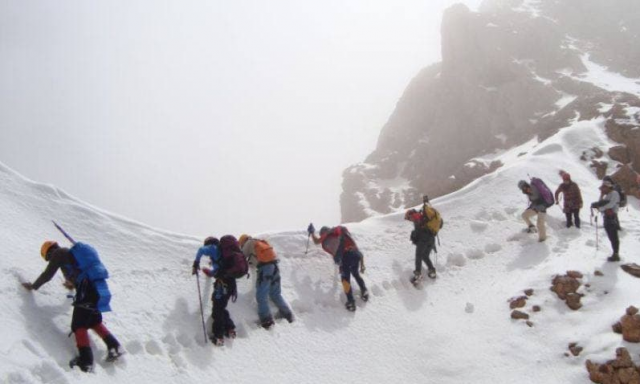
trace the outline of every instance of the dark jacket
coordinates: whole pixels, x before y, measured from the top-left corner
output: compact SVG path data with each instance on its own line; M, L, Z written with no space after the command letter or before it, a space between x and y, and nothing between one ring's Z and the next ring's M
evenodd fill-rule
M564 195L564 201L563 205L565 213L569 212L573 210L580 209L583 207L583 202L580 189L578 185L575 182L571 181L568 183L564 183L560 184L555 193L555 198L557 202L561 193Z
M51 252L47 267L34 283L32 285L33 289L36 290L51 280L55 275L59 269L61 269L66 280L76 283L76 278L79 273L76 261L71 252L68 248L57 248Z

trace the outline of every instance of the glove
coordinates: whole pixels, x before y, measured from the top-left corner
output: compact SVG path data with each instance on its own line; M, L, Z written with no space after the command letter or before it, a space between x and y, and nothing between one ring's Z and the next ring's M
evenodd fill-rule
M65 280L63 283L63 285L66 289L71 290L73 290L75 287L73 283L74 282L68 281L70 280Z
M313 224L311 223L310 223L307 229L308 234L311 235L315 233L315 228Z
M32 283L28 282L24 282L26 283L22 283L22 286L29 291L32 291L33 290L33 286Z
M591 204L591 209L595 209L598 208L598 204L599 203L595 202Z
M197 273L199 269L199 262L195 261L193 264L192 269L192 275L198 274Z

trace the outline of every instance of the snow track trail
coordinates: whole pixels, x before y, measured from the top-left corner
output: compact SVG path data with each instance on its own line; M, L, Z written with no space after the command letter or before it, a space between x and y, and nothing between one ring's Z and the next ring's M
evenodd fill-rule
M589 225L588 208L582 211L583 229L564 228L564 216L556 206L548 211L548 241L538 244L536 235L524 234L520 215L527 202L515 185L529 174L541 177L553 190L560 181L558 169L567 170L581 187L586 205L597 198L598 181L578 156L602 138L600 121L577 122L544 142L514 149L503 155L504 167L459 191L433 202L445 219L437 261L438 279L426 279L418 290L409 282L414 266L414 247L409 241L411 226L399 213L348 225L364 255L367 268L364 278L372 297L367 304L358 299L356 313L346 311L339 276L330 258L314 245L305 256L306 233L298 231L261 234L271 241L280 256L283 294L293 308L296 320L292 325L281 319L268 332L257 325L253 278L238 280L238 301L228 305L239 336L221 348L204 343L195 280L190 268L201 239L153 229L92 207L51 186L33 183L0 165L0 209L2 213L0 267L5 278L0 281L0 320L3 325L0 347L0 375L3 383L185 383L209 381L291 383L387 382L480 383L583 383L588 380L584 360L611 360L617 347L625 345L636 358L640 347L622 342L621 337L611 332L611 326L640 295L640 281L622 271L617 263L606 263L610 245L601 229L599 251L595 249L595 228ZM68 361L75 353L74 338L68 338L71 309L59 276L36 292L27 292L18 283L35 280L45 266L37 252L45 238L65 242L49 220L55 219L75 238L95 245L109 270L114 312L105 314L105 322L128 352L114 364L104 362L106 351L98 337L91 335L97 362L94 375L68 369ZM570 269L584 273L584 308L572 312L549 291L552 276ZM624 261L636 262L640 228L637 201L631 200L630 208L620 213L623 228L621 255ZM533 327L511 319L508 300L528 288L535 289L528 305L541 305L542 311L530 314ZM211 280L200 277L209 329ZM579 342L585 349L579 357L564 357L569 342Z

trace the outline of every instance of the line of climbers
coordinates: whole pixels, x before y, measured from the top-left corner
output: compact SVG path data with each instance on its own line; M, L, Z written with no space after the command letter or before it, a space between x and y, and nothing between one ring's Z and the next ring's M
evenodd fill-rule
M256 270L256 296L260 325L268 330L275 324L269 305L269 298L279 310L275 318L284 318L290 323L294 321L293 312L281 294L281 278L276 250L265 240L245 235L237 239L230 234L220 238L208 237L197 251L191 274L196 275L199 287L199 271L214 279L212 298L212 330L210 338L215 345L222 346L225 338L236 338L236 328L227 308L229 301L235 302L237 295L236 279L247 275L250 266ZM91 371L94 361L88 334L90 328L102 338L108 349L107 361L115 361L123 352L119 342L102 323L102 313L110 310L109 302L111 297L106 281L108 274L95 249L86 244L74 241L56 224L57 228L74 244L71 248L62 248L54 241L47 241L42 245L40 255L49 264L34 283L26 282L22 284L29 291L36 290L51 280L60 268L65 278L63 285L70 290L75 289L71 328L76 340L78 355L70 361L71 368L77 366L83 371ZM560 194L564 197L563 211L566 216L566 227L581 227L580 213L583 203L580 189L568 173L560 171L562 182L553 194L542 180L534 177L528 182L521 180L517 185L529 200L529 205L521 216L527 225L526 233L538 233L540 243L546 240L546 210L554 204L560 204ZM343 226L321 228L317 237L314 225L310 224L307 229L309 238L331 256L339 269L346 300L346 310L355 311L356 306L351 283L352 275L359 286L361 299L367 303L369 294L361 273L365 272L364 257L348 229ZM421 210L409 209L403 217L414 225L410 238L415 247L415 269L410 280L416 287L422 279L422 263L427 264L427 276L436 279L436 269L430 258L431 251L437 252L436 239L443 224L442 216L429 202L429 198L425 194ZM604 227L614 251L607 261L619 262L619 232L618 208L626 206L626 197L619 186L609 177L605 177L600 187L601 195L599 200L591 205L592 212L597 209L603 215ZM210 267L199 267L204 256L210 258ZM531 222L532 216L537 216L536 226Z
M553 194L542 180L534 177L528 183L524 180L519 181L518 188L529 198L529 206L521 215L527 226L525 231L529 233L538 233L538 242L543 242L547 239L546 230L546 210L555 204L560 205L560 194L564 197L563 211L566 217L566 228L574 227L581 228L580 210L583 206L583 200L579 186L572 180L570 174L564 171L559 172L563 181ZM591 204L591 216L593 220L595 210L602 214L604 227L612 247L612 254L607 260L611 262L620 261L619 251L620 243L618 233L621 229L618 216L619 208L624 208L627 203L627 199L620 186L609 176L605 176L600 187L600 196L599 200ZM536 226L531 221L532 216L537 216ZM596 234L597 232L598 219L596 215Z

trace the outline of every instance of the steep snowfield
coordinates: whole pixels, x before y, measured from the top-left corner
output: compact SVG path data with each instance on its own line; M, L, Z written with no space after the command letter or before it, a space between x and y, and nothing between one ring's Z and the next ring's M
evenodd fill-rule
M589 225L588 209L582 210L583 230L563 229L563 216L558 208L550 209L548 242L542 243L521 232L524 226L519 217L527 202L515 184L529 175L542 177L554 190L559 182L558 169L566 169L581 186L587 204L596 199L598 180L579 158L582 151L607 142L600 121L582 121L537 145L531 143L495 156L506 164L499 171L435 202L446 220L437 261L439 277L417 290L407 282L413 269L413 247L408 239L411 226L398 214L376 218L349 226L366 256L367 271L364 277L373 295L369 303L358 302L357 312L347 313L336 270L330 259L317 248L305 255L306 236L303 231L265 234L279 251L284 294L298 318L294 324L280 321L270 332L258 327L252 280L240 280L238 301L228 307L238 327L239 337L221 349L203 343L195 278L190 273L190 265L201 239L159 231L99 210L69 196L54 187L33 183L0 165L0 267L4 277L0 282L1 301L0 376L5 383L125 383L255 382L282 383L420 383L583 383L589 381L583 364L587 358L599 361L613 358L616 347L626 345L637 360L640 347L627 344L610 330L612 325L640 295L640 281L605 260L610 250L603 230L600 234L600 251L595 249L595 228ZM68 338L71 309L59 276L33 294L20 287L20 281L33 281L45 267L37 252L44 239L64 240L50 223L54 218L76 238L95 245L111 273L114 312L105 315L105 322L129 353L114 365L102 362L106 353L100 340L92 334L97 362L93 375L70 370L66 364L75 352L74 338ZM576 312L570 310L549 291L551 276L571 269L582 271L591 287L583 299L584 307ZM640 221L637 202L632 199L631 208L620 213L623 228L621 255L625 261L636 261L640 236ZM539 304L543 311L532 314L533 328L511 319L507 300L528 288L536 290L528 305ZM580 357L564 357L569 342L579 342L585 349ZM207 314L210 310L211 282L202 280ZM604 273L603 277L593 276L596 268Z

